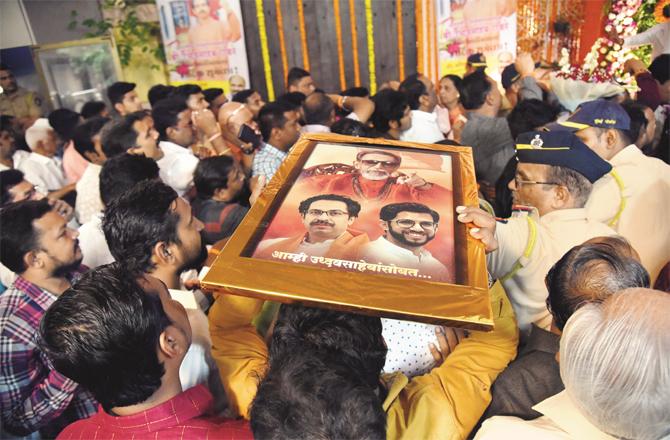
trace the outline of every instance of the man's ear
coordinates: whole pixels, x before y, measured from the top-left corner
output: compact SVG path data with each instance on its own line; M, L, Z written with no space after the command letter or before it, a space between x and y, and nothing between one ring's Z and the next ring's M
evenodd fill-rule
M159 336L159 346L162 353L169 358L175 358L185 354L188 349L183 333L176 327L172 325L168 325Z
M281 129L277 127L271 128L270 139L275 138L281 135Z
M231 199L228 188L218 188L214 190L213 197L220 201L228 202Z
M487 104L490 106L492 106L494 104L494 100L492 92L490 91L491 92L487 93L485 100L485 104ZM494 87L493 85L492 87Z
M155 244L153 250L152 255L152 259L155 260L155 263L163 265L169 265L174 263L175 258L174 251L171 246L166 243L161 241Z
M555 185L554 190L553 208L558 209L563 209L570 208L573 206L568 206L572 198L572 196L566 187L562 185Z
M399 128L400 126L400 122L395 120L389 120L389 125L390 129L394 129L394 130Z
M388 232L388 223L386 221L382 220L380 220L380 226L385 233Z
M426 94L424 94L419 97L419 102L420 106L424 107L428 107L430 104L430 99L428 95Z
M348 223L347 221L348 226L352 225L353 223L356 219L356 217L350 216L348 219Z
M37 255L37 251L30 251L23 255L23 262L27 268L34 268L39 269L43 267L44 263L41 258Z
M606 138L607 148L610 149L614 148L614 147L617 143L617 139L618 135L615 129L608 129L605 134Z
M95 163L100 160L100 157L97 152L86 151L85 153L84 151L84 157L90 162Z
M124 110L124 107L122 103L115 103L114 105L114 109L120 114L122 114Z

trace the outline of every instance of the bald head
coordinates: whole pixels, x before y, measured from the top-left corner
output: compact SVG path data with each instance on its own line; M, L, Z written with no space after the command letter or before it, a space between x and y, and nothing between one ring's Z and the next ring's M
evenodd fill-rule
M335 121L335 107L333 102L326 94L319 92L314 92L307 97L303 103L304 117L306 124L315 124L324 125L330 127Z
M549 271L545 280L549 293L547 304L553 316L555 326L561 331L566 322L575 311L584 304L603 301L608 297L624 289L634 287L650 287L650 276L640 263L638 254L622 236L595 237L594 238L569 250Z
M670 294L649 289L634 288L625 290L609 297L600 303L587 304L575 313L567 322L560 344L560 371L567 393L583 415L600 430L617 438L654 439L666 438L670 432L670 339L670 319L667 314L670 309Z

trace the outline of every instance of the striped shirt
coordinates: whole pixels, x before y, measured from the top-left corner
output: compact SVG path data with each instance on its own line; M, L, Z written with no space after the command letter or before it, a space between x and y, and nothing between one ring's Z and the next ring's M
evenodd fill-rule
M47 308L56 300L56 296L19 276L10 289L0 295L0 412L3 429L17 435L26 435L39 429L43 437L51 438L67 425L76 420L87 417L96 412L96 403L91 394L80 387L74 382L55 371L46 357L35 344L40 321ZM81 266L69 276L71 281L79 278L85 270L85 266Z

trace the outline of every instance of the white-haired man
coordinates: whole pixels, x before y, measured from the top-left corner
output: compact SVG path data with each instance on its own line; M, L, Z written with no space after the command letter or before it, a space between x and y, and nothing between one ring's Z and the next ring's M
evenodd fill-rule
M46 118L39 118L26 131L25 136L26 142L31 150L30 154L17 168L24 173L26 180L32 183L43 191L49 192L51 198L60 198L76 188L74 184L66 185L67 182L63 172L62 163L55 156L57 149L57 139L56 134Z
M664 292L634 287L607 298L601 303L592 303L584 306L572 315L565 326L560 345L560 371L565 387L564 391L545 400L534 407L544 416L528 421L513 417L494 417L485 422L475 438L481 440L512 438L519 440L540 438L545 439L607 439L616 438L639 439L667 439L670 432L670 349L670 321L666 312L670 306L670 295Z

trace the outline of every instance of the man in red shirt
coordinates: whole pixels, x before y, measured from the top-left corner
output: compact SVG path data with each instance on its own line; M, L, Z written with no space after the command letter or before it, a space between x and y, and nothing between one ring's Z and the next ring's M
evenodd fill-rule
M191 329L185 309L179 302L172 300L165 285L157 279L147 275L138 279L132 277L116 263L100 267L86 274L76 286L66 291L45 313L40 329L41 343L57 371L91 391L101 405L98 413L87 419L73 423L60 433L59 439L89 439L126 438L143 439L180 438L253 439L247 422L206 417L214 398L202 384L182 392L179 376L179 369L191 343Z

